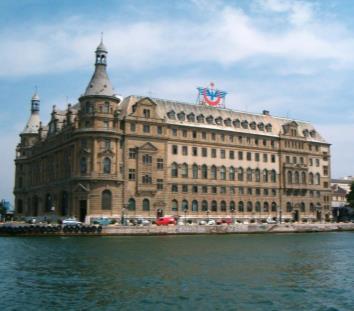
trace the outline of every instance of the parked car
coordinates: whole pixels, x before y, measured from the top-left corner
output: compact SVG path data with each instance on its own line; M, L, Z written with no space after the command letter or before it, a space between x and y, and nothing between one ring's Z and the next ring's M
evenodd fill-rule
M137 224L140 225L147 226L151 224L151 221L143 218L139 218L138 220L137 218Z
M66 218L68 219L64 219L62 222L63 225L81 225L81 222L77 220L75 219L77 218Z
M175 225L176 224L176 220L172 217L168 216L163 216L165 217L161 217L157 219L155 223L157 224L155 225L167 225L171 224Z
M267 223L270 224L276 224L277 223L276 220L272 219L274 218L268 217L266 220Z
M199 225L205 225L208 223L204 220L201 220L199 223Z
M232 222L232 218L226 217L228 218L225 218L221 220L223 224L229 224L227 225L232 224L233 220Z
M93 223L96 224L103 226L107 226L107 225L111 224L111 220L109 218L105 217L101 217L101 218L94 219Z
M216 225L216 223L214 219L210 219L209 221L208 219L207 225Z

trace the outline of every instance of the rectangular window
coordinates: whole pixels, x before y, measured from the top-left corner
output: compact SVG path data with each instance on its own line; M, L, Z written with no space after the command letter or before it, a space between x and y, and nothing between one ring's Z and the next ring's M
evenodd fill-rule
M150 125L144 124L143 127L143 132L146 133L150 133Z
M247 152L247 160L250 161L252 160L252 153L251 152Z
M263 162L266 162L264 163L268 162L268 154L263 154Z
M271 162L274 163L276 162L276 157L273 153L271 156Z
M216 134L215 133L211 133L211 136L212 140L216 140Z
M158 170L162 170L164 166L163 161L163 159L159 158L157 160L157 168Z
M142 160L144 165L150 165L152 162L152 156L151 156L147 154L146 154L142 156Z
M238 153L238 158L239 160L243 160L243 153L244 152L240 151Z
M212 193L215 194L217 193L217 187L216 186L212 186Z
M196 139L197 137L197 132L195 131L193 131L192 134L193 139Z
M136 124L134 123L130 123L130 130L131 132L135 132L136 130Z
M220 192L221 194L225 194L226 192L226 187L225 186L221 186L220 188Z
M157 189L159 190L163 190L163 179L157 179Z
M235 194L235 187L231 186L233 187L230 187L230 194Z
M319 159L315 159L316 163L316 167L319 167L320 165L320 160Z
M269 190L270 189L267 188L263 189L263 192L265 196L268 196L269 194Z
M277 192L277 190L276 189L272 189L272 195L275 196L276 196Z
M192 147L192 155L194 156L198 156L198 148L196 147Z
M223 149L220 150L220 155L221 159L225 159L225 150Z
M252 192L252 188L247 188L247 193L248 195L252 195L253 191Z
M216 153L217 153L215 148L211 149L211 156L212 158L216 158Z
M157 128L157 132L160 136L162 133L162 128L163 127L159 126Z
M206 132L202 132L202 139L206 139L207 135Z
M198 186L197 185L193 185L192 188L192 192L194 193L198 193Z
M244 193L244 188L243 187L239 187L238 190L239 195L243 195Z
M255 161L258 162L260 161L260 154L259 153L255 153Z
M243 140L242 137L243 136L240 136L238 137L238 141L241 145Z
M229 136L229 141L232 142L234 141L234 136L232 135Z
M145 174L147 175L142 176L142 183L145 184L152 184L152 179L150 174Z
M328 166L323 166L323 174L324 176L328 176Z
M172 184L171 187L171 192L178 192L178 185L176 184Z
M208 156L207 151L208 149L204 147L202 149L202 155L203 157L207 157Z
M136 149L134 148L129 148L129 159L135 159L136 157Z
M182 155L187 156L188 154L188 147L186 146L182 146Z
M225 142L223 141L225 141L225 136L226 135L222 134L220 136L221 141Z
M129 171L128 176L129 180L135 180L136 175L135 170L136 169L129 169Z
M150 110L148 109L144 109L143 112L144 117L146 118L150 118Z
M259 141L260 140L256 139L254 141L257 146L259 143Z
M188 185L182 185L182 192L188 192Z
M178 153L178 146L176 145L172 145L172 153L173 155L177 155Z
M231 159L235 159L235 154L233 150L230 150L229 153L229 158Z
M288 156L286 156L286 163L290 163L290 157Z
M105 120L103 122L103 127L105 128L109 128L109 121Z
M208 193L208 186L202 186L202 192L204 193Z
M178 133L176 128L172 128L172 134L173 136L177 136Z
M261 193L261 189L260 188L256 188L255 191L255 192L258 197Z
M182 136L185 137L187 137L188 133L187 130L183 130L182 132Z
M313 159L311 158L309 158L309 166L313 166Z

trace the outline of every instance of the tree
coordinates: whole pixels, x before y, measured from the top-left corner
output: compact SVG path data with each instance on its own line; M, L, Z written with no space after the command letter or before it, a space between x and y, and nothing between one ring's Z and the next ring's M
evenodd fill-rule
M350 188L350 192L347 194L346 199L347 197L347 201L352 208L354 208L354 183L353 181Z

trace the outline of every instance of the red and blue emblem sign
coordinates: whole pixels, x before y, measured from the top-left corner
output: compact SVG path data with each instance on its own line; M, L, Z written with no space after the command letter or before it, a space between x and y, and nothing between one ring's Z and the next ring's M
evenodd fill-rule
M198 87L198 99L199 103L204 104L215 107L223 107L224 105L224 100L227 93L227 92L216 89L214 83L210 83L210 87L208 88Z

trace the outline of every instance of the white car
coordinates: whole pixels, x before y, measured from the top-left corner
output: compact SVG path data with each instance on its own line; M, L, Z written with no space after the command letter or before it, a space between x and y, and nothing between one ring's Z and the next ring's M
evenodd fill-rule
M207 224L210 225L216 225L216 224L215 220L211 219L209 220L208 220Z
M276 220L275 220L270 217L269 216L266 220L267 224L276 224L277 223Z
M74 218L66 218L68 219L64 219L62 222L63 225L79 225L82 223Z

